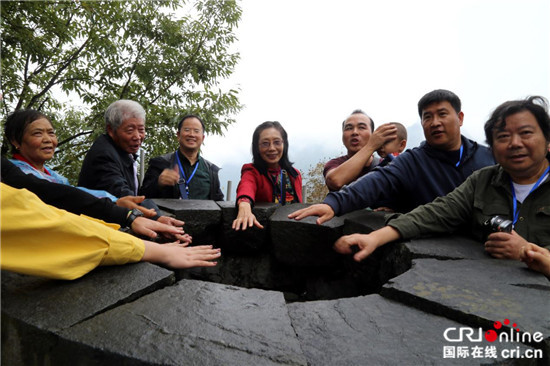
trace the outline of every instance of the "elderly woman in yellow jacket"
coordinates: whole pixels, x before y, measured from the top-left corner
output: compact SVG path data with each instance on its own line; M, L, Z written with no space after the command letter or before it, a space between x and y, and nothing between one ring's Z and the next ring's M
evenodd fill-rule
M74 279L82 276L100 265L116 265L141 261L156 263L174 268L186 268L200 266L213 266L217 263L212 261L220 256L220 251L209 246L187 247L186 243L174 242L166 245L143 240L118 230L119 226L84 216L79 216L46 204L39 199L36 195L25 189L16 189L1 182L1 268L20 273L59 279Z

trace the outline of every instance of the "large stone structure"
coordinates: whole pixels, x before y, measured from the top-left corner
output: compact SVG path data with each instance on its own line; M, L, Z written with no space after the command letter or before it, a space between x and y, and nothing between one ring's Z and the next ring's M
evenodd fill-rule
M279 207L269 204L259 205L253 209L266 230L253 229L238 233L229 228L235 214L234 203L205 201L156 200L162 209L185 221L187 231L200 243L214 243L222 248L222 257L217 267L174 271L146 263L100 268L75 281L57 281L2 272L2 365L370 365L471 365L488 364L549 365L550 343L550 282L543 276L529 270L521 262L492 259L484 253L481 244L460 236L427 238L384 246L361 264L332 251L332 243L339 235L355 232L367 233L384 225L383 213L359 211L332 220L319 227L311 217L298 223L285 217L301 205Z

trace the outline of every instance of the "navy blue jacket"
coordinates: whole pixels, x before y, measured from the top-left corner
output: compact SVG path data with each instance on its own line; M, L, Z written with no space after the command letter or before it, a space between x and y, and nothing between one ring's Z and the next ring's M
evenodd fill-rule
M439 150L432 147L424 142L418 147L406 151L398 156L387 166L377 168L339 191L330 193L323 202L332 207L336 215L344 214L352 211L369 207L374 208L382 206L387 206L398 212L408 212L420 205L433 201L437 197L446 195L462 183L475 171L481 168L495 164L494 158L488 148L462 136L463 154L458 167L455 166L459 159L459 152L451 152Z

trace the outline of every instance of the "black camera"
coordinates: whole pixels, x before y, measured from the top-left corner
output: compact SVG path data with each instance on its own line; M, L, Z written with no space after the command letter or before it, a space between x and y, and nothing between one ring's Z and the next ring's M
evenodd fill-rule
M487 235L493 232L504 232L511 233L513 228L513 222L509 220L503 218L499 216L495 216L484 222L485 232L486 230Z

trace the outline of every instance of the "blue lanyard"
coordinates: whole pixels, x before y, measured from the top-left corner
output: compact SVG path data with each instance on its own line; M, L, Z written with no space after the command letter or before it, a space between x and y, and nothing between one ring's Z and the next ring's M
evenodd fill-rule
M456 167L458 167L460 164L463 154L463 146L461 143L460 152L459 159L455 166Z
M188 185L194 176L198 168L199 164L199 160L197 158L197 162L193 171L189 178L190 179L187 179L180 160L179 157L178 151L175 152L175 153L178 165L183 178L182 177L178 183L180 190L181 195L183 199L188 199L189 193L189 187ZM182 189L181 185L185 185L185 191Z
M513 204L513 225L515 226L516 223L519 217L519 211L517 211L517 203L515 191L512 180L510 178L510 183L512 192ZM548 173L550 169L550 166L546 168L546 169L529 192L527 196L537 188L542 182L545 177Z

